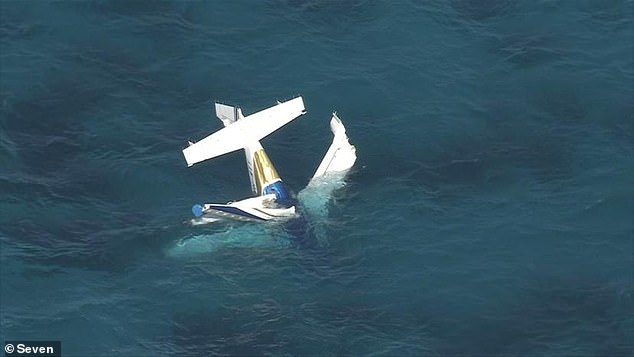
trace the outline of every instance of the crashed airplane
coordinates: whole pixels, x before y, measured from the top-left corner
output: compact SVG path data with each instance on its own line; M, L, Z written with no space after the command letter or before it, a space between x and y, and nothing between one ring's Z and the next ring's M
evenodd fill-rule
M283 220L295 216L297 201L281 178L261 145L260 140L297 118L306 113L302 96L283 102L278 102L274 106L244 117L241 108L215 103L216 116L225 124L223 128L195 143L190 142L188 147L182 151L188 166L238 150L244 150L253 196L237 201L224 204L214 203L194 204L191 211L197 219L209 219L213 221L220 219L229 219L255 221ZM334 112L329 125L334 135L333 141L308 185L321 180L327 180L331 174L339 177L347 172L356 162L356 149L349 142L344 125Z

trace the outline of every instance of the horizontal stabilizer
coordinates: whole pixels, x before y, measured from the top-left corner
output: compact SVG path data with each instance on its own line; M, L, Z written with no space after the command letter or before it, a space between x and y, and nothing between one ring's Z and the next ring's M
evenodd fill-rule
M217 116L224 122L225 127L183 150L188 166L191 166L199 162L241 149L248 146L255 140L260 140L306 112L302 97L298 97L255 113L243 118L240 109L216 103Z

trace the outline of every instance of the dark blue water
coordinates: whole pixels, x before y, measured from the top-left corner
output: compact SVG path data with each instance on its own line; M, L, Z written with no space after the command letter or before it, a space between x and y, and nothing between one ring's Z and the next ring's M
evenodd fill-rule
M0 151L1 339L60 339L65 355L89 356L142 355L440 355L621 356L634 354L634 129L633 0L559 1L464 0L380 2L376 1L270 0L194 2L104 1L92 2L1 1L0 6ZM191 203L224 202L249 196L249 183L242 153L235 153L188 169L180 152L189 138L197 140L222 126L213 113L212 100L241 105L246 115L300 93L309 113L262 142L284 180L297 191L306 185L332 138L328 126L331 111L338 110L359 158L343 189L336 192L326 214L300 227L256 224L188 225Z

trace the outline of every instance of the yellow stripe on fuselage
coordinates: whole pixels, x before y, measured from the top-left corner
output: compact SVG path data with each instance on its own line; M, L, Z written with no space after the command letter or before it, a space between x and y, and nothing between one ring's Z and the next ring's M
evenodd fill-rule
M265 185L279 179L279 175L268 157L262 148L258 150L253 153L253 167L255 180L258 193L262 194L262 190Z

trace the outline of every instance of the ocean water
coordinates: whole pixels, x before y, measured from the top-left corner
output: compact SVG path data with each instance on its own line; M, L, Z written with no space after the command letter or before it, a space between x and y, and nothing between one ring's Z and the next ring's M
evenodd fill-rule
M218 1L202 2L124 1L0 1L0 314L0 339L61 340L64 356L245 355L423 355L625 356L634 354L634 0L557 1L543 0L344 1L310 0ZM213 100L240 105L246 115L301 93L309 113L262 141L282 177L296 192L305 187L330 143L329 116L335 109L345 124L359 159L342 187L300 224L229 223L193 226L188 223L192 203L232 201L249 195L249 183L242 153L233 153L188 169L180 152L189 139L198 140L222 126L213 114Z

